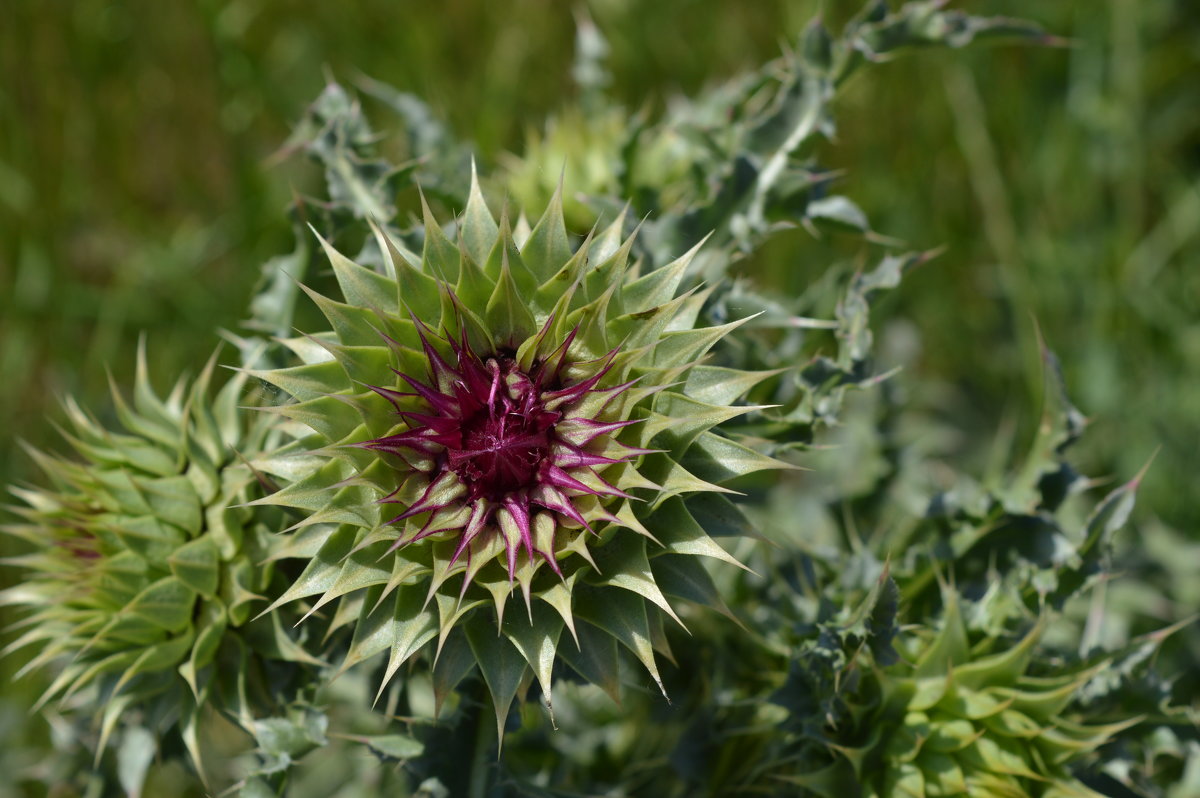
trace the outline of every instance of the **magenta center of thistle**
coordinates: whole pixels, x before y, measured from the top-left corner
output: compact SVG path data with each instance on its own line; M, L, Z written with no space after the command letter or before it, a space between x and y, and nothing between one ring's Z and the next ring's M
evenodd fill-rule
M497 502L513 492L533 487L538 483L540 468L549 451L553 426L562 414L545 410L533 382L509 358L493 357L486 362L486 369L492 374L492 383L484 400L483 405L462 420L460 441L449 441L445 449L448 466L467 486L473 498L486 498Z
M553 536L544 548L535 548L534 523L541 513L575 526L595 531L575 503L581 496L633 499L600 476L599 471L650 451L620 444L610 437L634 422L579 416L577 403L590 394L603 394L611 400L633 385L632 381L605 389L597 386L613 366L616 350L595 361L571 364L566 357L577 332L572 331L550 355L534 360L527 372L519 366L511 349L483 357L471 351L465 338L441 337L453 354L453 366L431 345L432 331L414 320L429 367L428 382L392 369L411 391L371 385L371 389L392 403L408 429L356 445L398 457L412 471L425 476L423 491L414 499L397 499L410 483L403 481L379 502L408 504L407 509L386 523L393 524L424 515L424 524L395 541L393 548L443 532L458 531L459 543L450 562L455 563L472 542L503 527L510 580L515 572L518 546L531 558L541 555L557 573ZM570 366L591 366L591 376L568 383L563 376ZM596 518L616 522L616 516L597 512ZM540 335L545 336L553 320L549 318Z

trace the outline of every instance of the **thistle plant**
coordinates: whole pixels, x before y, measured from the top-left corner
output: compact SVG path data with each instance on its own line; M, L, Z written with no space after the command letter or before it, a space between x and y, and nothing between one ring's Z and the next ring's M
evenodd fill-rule
M4 533L24 540L33 550L8 562L25 570L25 579L0 595L0 602L25 608L21 634L7 649L34 651L23 671L47 670L54 678L39 700L100 717L97 760L120 723L152 730L130 739L149 742L177 724L195 764L200 765L198 730L205 705L214 705L249 729L283 682L268 687L259 681L265 660L298 663L317 661L285 634L279 615L251 624L275 574L269 558L278 512L245 506L264 491L259 475L246 463L278 436L264 418L251 419L237 406L246 380L238 376L210 397L215 356L194 382L180 380L164 400L150 386L143 351L139 353L132 405L114 387L113 398L122 429L107 429L70 399L65 403L69 429L63 433L78 457L72 459L29 450L50 484L45 487L12 487L23 505L10 508L21 520L3 527Z
M1065 458L1086 425L1048 348L1044 413L1023 463L972 480L953 468L962 458L942 404L899 371L921 372L913 335L875 338L874 305L931 253L898 253L822 165L821 138L833 142L833 99L851 75L910 46L957 46L995 35L1052 43L1036 24L949 11L942 2L868 3L836 33L815 20L783 56L695 98L671 101L663 119L629 113L605 96L604 40L586 18L579 24L578 103L555 115L479 187L467 142L455 139L421 100L364 77L357 86L402 118L401 163L350 92L331 82L285 145L320 165L328 195L294 202L295 251L269 261L236 341L238 373L210 398L215 361L160 399L141 356L131 405L114 390L116 430L67 402L73 460L32 452L50 487L16 487L21 582L0 597L26 612L10 650L33 652L26 671L44 671L51 683L40 703L95 722L100 767L108 738L119 738L118 781L136 795L155 754L211 765L213 727L228 761L206 790L243 795L626 795L1007 796L1184 795L1198 781L1196 728L1152 663L1168 630L1103 650L1099 628L1108 619L1144 628L1154 612L1111 607L1114 545L1128 521L1142 473L1093 504L1083 498L1095 485ZM841 231L859 252L802 286L811 252L798 228L814 237ZM1186 604L1184 568L1169 589Z
M634 238L623 234L624 218L572 247L557 198L533 228L504 214L497 225L475 183L454 243L426 210L424 249L419 257L376 228L390 261L387 275L357 265L325 245L345 301L311 294L333 329L295 342L309 363L255 374L296 399L272 411L312 428L305 445L323 464L260 502L303 511L293 535L311 562L273 606L311 598L310 614L339 599L331 626L354 625L344 668L388 649L384 684L418 651L429 646L450 687L477 664L489 686L500 721L530 673L550 700L552 671L559 656L583 677L616 692L618 642L623 644L661 686L654 653L663 616L678 620L670 598L695 599L709 580L696 555L734 562L689 511L688 497L729 493L721 484L751 472L785 465L717 431L719 423L759 409L736 401L771 373L745 373L703 364L710 347L739 324L695 326L707 291L677 292L694 252L644 275L630 256ZM285 456L255 465L270 473L289 466ZM507 608L516 593L522 607Z

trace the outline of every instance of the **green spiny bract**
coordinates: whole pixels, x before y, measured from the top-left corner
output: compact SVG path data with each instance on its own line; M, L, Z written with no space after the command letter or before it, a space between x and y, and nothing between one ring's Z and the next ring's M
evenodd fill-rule
M249 424L236 402L245 378L230 380L213 400L208 393L215 357L192 385L181 379L165 401L153 392L146 373L144 354L140 352L132 406L114 388L113 396L122 431L107 429L70 399L65 403L70 430L63 433L80 458L72 461L30 449L51 487L14 487L10 490L26 505L10 508L23 520L2 529L33 547L31 552L7 562L27 572L20 583L0 596L2 602L27 608L31 613L18 625L25 631L8 649L37 649L24 671L55 667L58 673L40 700L103 713L98 758L108 737L128 710L140 709L137 722L168 727L178 721L194 762L201 764L196 734L202 705L212 702L251 729L256 695L243 681L265 658L298 662L312 659L284 634L279 617L252 624L252 605L277 589L271 586L274 568L267 564L279 510L244 506L261 493L257 476L243 458L257 456L273 436L263 416Z
M847 671L847 710L835 728L826 732L826 745L835 762L822 770L785 778L823 796L845 795L856 789L864 796L904 796L910 798L987 795L1002 798L1095 798L1100 795L1076 779L1071 770L1122 730L1140 721L1137 717L1106 725L1086 724L1071 715L1070 703L1104 663L1088 668L1056 668L1042 661L1035 676L1030 673L1048 619L1044 616L1016 642L987 637L972 644L955 589L943 587L944 618L938 631L902 635L900 663L886 667L870 662L861 670Z
M296 398L274 410L313 429L309 450L325 458L314 470L262 501L303 511L289 548L312 561L275 606L312 597L311 613L340 598L329 629L355 625L344 668L387 650L386 684L409 658L427 646L436 654L435 685L442 696L479 664L501 719L532 673L549 700L553 665L559 656L582 676L616 695L619 641L659 680L653 649L662 645L662 616L676 617L669 597L722 606L696 554L733 562L689 511L688 495L704 498L706 514L724 514L726 530L738 524L739 514L718 483L783 464L713 430L719 423L757 409L733 403L771 373L746 373L701 364L709 348L738 324L696 328L705 291L676 294L693 252L644 275L630 258L633 237L623 238L622 219L572 248L557 195L536 227L496 223L475 185L453 242L426 210L423 253L417 257L377 229L381 248L391 255L386 275L357 265L325 245L345 302L311 293L333 330L290 342L304 365L254 373ZM267 473L297 472L286 457L255 463Z

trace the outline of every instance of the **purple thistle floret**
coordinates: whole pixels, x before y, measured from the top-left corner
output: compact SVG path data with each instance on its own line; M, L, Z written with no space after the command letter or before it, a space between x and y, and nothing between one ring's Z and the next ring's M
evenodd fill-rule
M606 388L597 387L610 370L617 351L595 361L567 361L575 330L547 357L538 359L527 372L520 367L514 351L499 351L483 357L472 350L466 337L440 336L415 319L430 370L427 383L393 369L411 392L370 385L372 390L389 401L409 428L402 432L362 442L358 446L396 456L409 473L422 471L427 483L417 499L387 523L394 524L428 513L418 532L397 539L393 549L440 533L457 532L459 537L451 565L465 553L469 561L472 543L503 532L504 525L518 534L503 535L510 581L514 576L520 547L532 561L537 553L561 576L555 553L554 533L539 546L534 530L537 516L550 513L554 532L565 526L594 532L575 502L581 496L633 498L600 477L599 471L650 451L618 443L610 437L638 420L609 421L581 414L577 406L588 394L607 394L600 410L634 383L630 382ZM443 341L453 354L454 365L446 362L429 339ZM568 383L566 371L595 368L588 378ZM401 478L400 487L380 501L398 504L407 481ZM613 443L621 454L614 457L599 452L613 453ZM605 512L604 520L618 520ZM542 335L551 328L547 320Z

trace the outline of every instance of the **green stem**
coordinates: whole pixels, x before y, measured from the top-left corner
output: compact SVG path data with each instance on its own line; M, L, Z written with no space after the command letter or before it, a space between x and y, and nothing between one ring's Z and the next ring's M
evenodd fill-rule
M488 758L492 736L491 718L486 710L486 692L482 679L478 680L480 689L474 690L471 699L477 703L475 744L472 756L468 792L469 798L485 798L488 781L488 772L490 765Z

